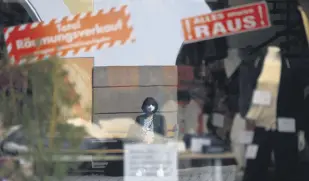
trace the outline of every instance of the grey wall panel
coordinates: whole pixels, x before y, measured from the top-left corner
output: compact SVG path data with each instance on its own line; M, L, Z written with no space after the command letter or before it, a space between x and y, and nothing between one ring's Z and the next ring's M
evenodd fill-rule
M97 88L93 88L93 113L104 113L127 112L142 112L141 107L142 103L146 97L154 97L157 101L159 105L159 111L177 111L177 104L175 100L177 100L177 87L163 86L153 86L151 87L115 87Z
M139 70L140 76L140 85L144 86L145 85L177 85L178 81L178 77L177 68L176 66L151 66L147 67L141 66Z
M93 87L98 87L117 86L138 86L139 84L139 68L135 66L129 67L112 67L108 66L110 67L94 67L93 72Z
M140 86L161 85L177 85L178 78L177 73L177 66L118 66L116 67L110 66L108 67L94 67L93 74L93 87L122 86Z

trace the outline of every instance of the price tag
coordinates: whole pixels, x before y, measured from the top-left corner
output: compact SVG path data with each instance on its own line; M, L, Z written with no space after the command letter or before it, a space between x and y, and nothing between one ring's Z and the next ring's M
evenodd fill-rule
M254 132L252 131L241 131L239 135L239 142L243 144L251 144L253 140L254 134Z
M281 132L285 132L292 133L296 132L296 130L295 119L293 118L278 118L278 131Z
M257 157L258 149L258 145L249 145L247 148L245 157L248 159L255 159Z
M218 113L214 113L213 116L212 122L214 126L221 128L225 127L224 126L224 115Z
M184 142L182 141L177 144L178 147L178 151L181 152L185 152L186 151L186 147Z
M255 92L254 90L253 99L253 104L267 106L271 104L271 93L269 91L265 91L257 90Z
M178 152L185 152L186 151L186 147L184 142L182 141L168 140L167 145L172 146L176 148L177 148Z
M199 138L192 138L191 141L191 152L193 152L198 153L202 151L202 147L204 146L208 146L211 145L211 141L209 139Z
M203 114L203 119L204 123L207 123L208 121L209 115L207 114Z

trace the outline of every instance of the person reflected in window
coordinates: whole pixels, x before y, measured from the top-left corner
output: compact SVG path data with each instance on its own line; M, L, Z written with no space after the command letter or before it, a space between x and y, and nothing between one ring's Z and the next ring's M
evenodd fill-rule
M141 108L144 114L140 115L136 117L136 121L142 128L142 138L143 136L145 142L150 143L156 142L155 138L155 134L158 134L162 136L165 136L166 132L165 127L166 127L165 118L163 115L157 114L158 109L158 105L157 101L153 98L151 97L147 97L143 102L143 103Z

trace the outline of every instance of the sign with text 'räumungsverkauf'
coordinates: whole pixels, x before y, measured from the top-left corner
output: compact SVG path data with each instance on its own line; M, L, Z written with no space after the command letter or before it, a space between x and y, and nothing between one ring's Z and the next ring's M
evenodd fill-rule
M269 18L268 9L266 2L257 2L259 3L254 3L213 12L208 14L185 18L181 20L184 38L185 42L193 42L216 38L226 36L237 34L245 32L258 30L270 27L271 23Z
M112 47L134 42L133 29L130 23L130 15L126 5L125 5L114 8L107 10L101 10L94 12L82 13L72 16L68 16L61 19L56 19L46 22L38 22L5 28L4 33L8 52L13 64L22 64L27 61L26 57L31 57L31 61L35 61L44 59L50 56L57 56L78 55L79 52L89 52L95 50Z

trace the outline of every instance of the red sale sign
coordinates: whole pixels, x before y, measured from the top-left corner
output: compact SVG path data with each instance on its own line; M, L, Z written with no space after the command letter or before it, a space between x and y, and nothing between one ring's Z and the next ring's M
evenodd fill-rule
M212 12L213 13L198 16L185 18L181 20L184 37L186 42L192 42L232 35L250 31L258 30L270 27L271 25L270 19L269 17L267 3L265 2L254 3L245 5Z

